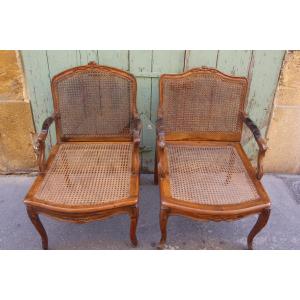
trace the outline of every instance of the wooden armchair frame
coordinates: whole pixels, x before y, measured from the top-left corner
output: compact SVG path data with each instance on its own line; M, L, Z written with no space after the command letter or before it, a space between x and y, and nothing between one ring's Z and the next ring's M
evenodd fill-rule
M130 227L130 238L133 245L136 246L138 242L136 235L136 230L139 213L138 203L139 193L140 160L139 149L141 131L142 125L138 115L136 104L136 80L134 76L124 71L118 69L105 66L101 66L91 61L88 65L73 68L65 71L55 76L51 83L54 106L54 113L44 121L41 132L39 133L35 147L40 173L25 198L24 202L26 206L28 215L31 221L41 237L43 249L48 249L48 237L39 217L40 213L59 220L77 223L85 223L104 219L117 214L129 214L131 222ZM129 197L115 201L92 205L67 205L54 203L44 199L43 201L36 196L37 192L51 167L61 146L66 144L91 145L106 144L104 143L117 144L132 144L131 173L129 187ZM130 105L131 119L131 129L128 135L84 135L66 136L62 129L61 116L59 106L58 84L65 78L71 77L75 74L84 74L91 71L94 74L103 73L123 79L130 85L131 93ZM47 163L45 160L45 142L51 123L55 123L56 127L57 144L52 147Z
M247 216L255 214L259 214L258 220L249 234L247 239L248 249L253 249L253 239L262 229L267 223L270 213L270 201L260 181L263 174L263 160L267 147L265 139L262 136L259 129L244 111L244 106L247 89L247 79L242 77L235 77L224 74L214 69L204 68L196 68L181 74L165 74L160 77L160 98L157 122L157 133L155 163L154 182L160 186L160 196L161 200L160 217L161 238L160 243L160 248L164 247L167 236L167 222L170 215L179 215L199 220L222 221L228 221L240 219ZM189 202L173 197L171 193L170 182L170 172L168 162L168 156L166 152L167 145L171 143L173 145L195 145L200 147L202 145L229 145L235 148L242 161L248 175L255 187L259 195L259 199L254 200L241 203L222 205L213 205L194 203ZM241 96L241 102L239 115L240 121L240 130L236 133L186 132L166 132L164 121L165 112L163 107L164 97L163 85L165 80L179 80L193 76L196 74L205 76L211 74L215 76L220 80L228 82L240 82L243 86ZM240 143L243 123L251 130L251 131L259 147L257 165L257 170L255 171L250 162Z

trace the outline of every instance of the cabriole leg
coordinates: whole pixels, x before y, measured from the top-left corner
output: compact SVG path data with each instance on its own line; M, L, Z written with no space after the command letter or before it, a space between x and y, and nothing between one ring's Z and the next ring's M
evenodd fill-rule
M37 213L31 208L27 208L27 213L32 223L40 235L42 240L42 248L45 250L49 249L48 248L48 239L47 234L43 226Z
M137 246L138 242L136 235L136 231L138 220L139 215L139 211L138 207L134 207L130 215L131 220L130 231L130 236L131 242L135 248Z
M166 209L162 209L161 207L160 214L160 221L161 237L160 244L159 246L162 250L164 246L166 241L167 235L167 223L169 215L168 211Z
M253 249L253 240L256 235L262 230L267 223L270 215L270 209L268 208L269 209L264 209L260 214L258 218L256 223L249 234L247 239L248 249L251 250Z

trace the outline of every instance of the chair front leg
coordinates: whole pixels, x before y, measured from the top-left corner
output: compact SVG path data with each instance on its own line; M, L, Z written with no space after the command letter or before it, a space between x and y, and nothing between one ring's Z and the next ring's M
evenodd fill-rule
M131 212L130 215L131 222L130 229L130 236L131 242L135 248L137 246L138 242L136 235L136 230L138 221L139 213L139 208L137 207L133 207Z
M45 250L49 249L48 248L48 239L47 234L43 226L37 213L31 208L27 207L27 213L32 223L40 235L41 236L42 244L42 248Z
M268 221L270 214L270 208L267 208L262 211L259 216L256 223L249 234L247 240L248 248L249 250L253 250L253 240L256 235L264 228Z

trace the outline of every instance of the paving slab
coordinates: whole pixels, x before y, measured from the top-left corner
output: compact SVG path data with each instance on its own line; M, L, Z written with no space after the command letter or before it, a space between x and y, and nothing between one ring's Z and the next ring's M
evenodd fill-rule
M84 224L76 224L63 222L40 216L48 234L49 242L49 249L133 249L156 249L160 238L159 221L159 191L158 186L153 185L153 175L141 175L140 216L137 233L139 244L137 248L132 248L129 238L129 217L125 215L120 215L101 221ZM300 176L294 175L266 174L262 181L272 201L272 209L271 216L267 225L254 239L254 249L300 249L300 203L299 199L300 183ZM233 222L202 222L178 216L171 216L168 222L168 241L165 249L246 249L246 237L256 221L257 216L252 216ZM41 249L40 238L27 216L23 200L25 195L35 178L28 176L11 176L0 176L0 249Z

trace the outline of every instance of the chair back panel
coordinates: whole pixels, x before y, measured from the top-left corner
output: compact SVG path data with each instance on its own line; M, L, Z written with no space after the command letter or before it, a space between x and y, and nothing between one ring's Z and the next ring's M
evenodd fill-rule
M90 64L86 66L77 67L67 70L55 76L52 81L52 89L55 111L59 113L60 118L58 124L61 139L64 140L82 138L97 137L100 139L104 137L126 137L130 136L131 123L133 116L137 113L136 108L136 79L130 74L118 69L102 66L95 64Z
M234 77L226 75L214 69L208 69L194 69L182 74L162 75L160 81L160 105L159 114L163 115L165 133L173 136L185 134L192 136L205 137L205 139L222 139L222 137L226 140L240 140L242 128L242 121L240 117L240 111L243 111L247 88L247 79L240 77Z

